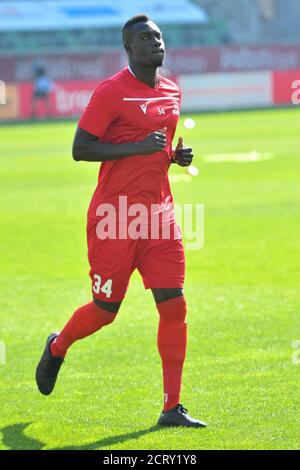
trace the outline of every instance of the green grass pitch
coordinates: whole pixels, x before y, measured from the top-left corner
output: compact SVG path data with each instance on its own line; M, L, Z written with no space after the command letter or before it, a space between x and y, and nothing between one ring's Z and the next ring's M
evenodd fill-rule
M300 354L292 348L293 341L300 340L299 230L300 224L300 108L287 110L238 112L192 116L197 126L191 130L183 129L183 116L176 136L183 135L185 143L194 147L195 162L201 173L189 181L177 181L172 187L176 203L205 203L205 242L202 251L187 251L187 272L185 290L188 303L189 344L183 379L182 402L193 415L208 422L208 429L157 429L155 425L162 406L162 384L160 360L156 346L157 314L151 293L144 290L138 274L133 275L128 294L115 322L94 335L73 345L62 368L54 393L49 398L38 394L34 378L36 365L49 332L59 330L77 307L90 300L85 233L86 210L97 180L98 164L73 162L71 155L71 145L76 122L4 126L0 127L0 255L0 337L2 352L0 367L0 449L300 449L300 424L299 407ZM233 161L214 163L207 161L206 155L247 153L253 151L270 155L268 160L240 163ZM185 173L185 169L171 167L171 173ZM4 344L6 348L6 363L3 356Z

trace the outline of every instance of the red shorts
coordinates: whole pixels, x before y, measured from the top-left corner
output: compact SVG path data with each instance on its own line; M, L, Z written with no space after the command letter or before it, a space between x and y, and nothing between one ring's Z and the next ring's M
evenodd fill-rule
M103 301L112 302L118 302L124 299L128 287L131 275L136 268L137 268L142 277L145 288L183 288L185 272L185 258L180 229L176 224L177 236L169 239L107 239L102 240L97 237L95 223L87 225L88 256L90 265L90 275L92 282L92 291L93 297Z

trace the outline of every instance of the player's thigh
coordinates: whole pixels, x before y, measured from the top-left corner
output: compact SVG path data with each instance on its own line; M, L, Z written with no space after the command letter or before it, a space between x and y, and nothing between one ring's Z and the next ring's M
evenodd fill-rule
M144 250L143 256L138 263L137 267L142 277L145 288L155 289L155 292L160 298L165 297L166 301L168 296L176 293L179 294L177 289L182 290L184 286L185 272L185 258L183 245L181 239L172 239L168 240L147 240L147 249Z
M134 264L135 258L135 249L136 241L128 239L126 240L109 239L101 240L96 238L93 232L88 233L88 255L90 266L90 276L92 283L92 293L94 300L111 303L120 303L123 299L128 288L130 278L135 266Z

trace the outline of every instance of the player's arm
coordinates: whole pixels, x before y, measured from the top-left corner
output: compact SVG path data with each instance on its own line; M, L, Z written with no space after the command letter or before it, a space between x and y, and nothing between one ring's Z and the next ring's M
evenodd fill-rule
M84 130L78 127L75 134L73 144L72 152L74 160L79 161L86 161L99 162L117 160L136 155L147 155L162 150L166 144L166 136L162 133L158 131L149 134L144 140L136 142L119 144L106 143L99 141L99 137Z

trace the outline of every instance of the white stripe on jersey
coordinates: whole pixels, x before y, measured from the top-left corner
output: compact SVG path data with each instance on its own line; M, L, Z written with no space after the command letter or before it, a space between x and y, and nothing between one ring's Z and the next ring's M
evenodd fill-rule
M123 101L149 101L166 100L172 99L178 101L180 99L174 96L170 96L168 97L147 98L127 98L123 97Z

